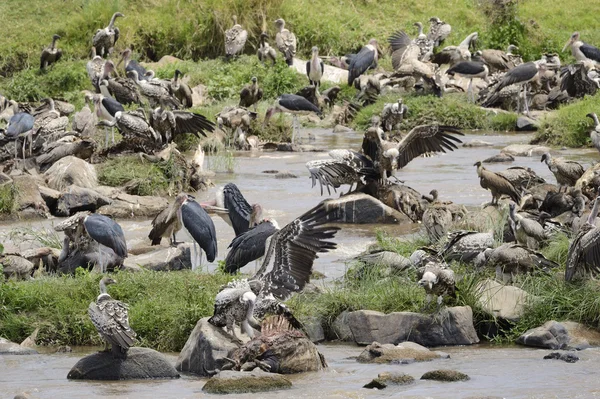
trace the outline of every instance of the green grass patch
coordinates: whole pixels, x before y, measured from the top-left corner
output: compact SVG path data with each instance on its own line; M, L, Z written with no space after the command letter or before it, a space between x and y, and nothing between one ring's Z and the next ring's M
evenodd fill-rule
M554 145L573 147L589 146L591 142L589 134L593 127L593 121L585 115L591 112L597 113L600 112L600 94L593 96L587 96L583 99L566 105L561 106L558 110L548 115L543 119L536 138L537 142L545 142Z
M17 191L15 185L11 184L6 184L1 186L0 187L0 215L8 215L15 211L16 205Z
M130 324L138 335L139 345L162 351L177 351L181 350L197 321L203 317L212 315L215 296L219 287L231 278L222 274L209 275L199 274L189 271L169 272L157 272L145 271L140 273L118 273L113 276L119 283L108 288L112 297L129 304ZM39 342L54 345L100 345L101 341L87 314L87 308L99 293L98 282L102 276L96 274L81 272L75 276L47 277L25 282L8 282L0 285L0 336L19 343L30 334L36 327L40 327Z
M162 166L163 163L153 163L146 161L142 161L138 156L126 156L108 160L97 167L99 184L115 187L122 186L133 180L139 181L138 182L136 195L159 195L166 192L169 186L169 180Z

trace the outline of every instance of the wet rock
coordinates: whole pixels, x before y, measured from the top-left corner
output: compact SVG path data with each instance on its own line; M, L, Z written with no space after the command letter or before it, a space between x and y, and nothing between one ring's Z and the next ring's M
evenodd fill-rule
M208 322L208 316L199 320L189 337L177 360L175 367L178 371L194 373L203 376L209 376L211 371L222 368L227 363L223 358L228 356L229 352L239 348L236 344L232 342L232 337L221 328L216 327ZM241 334L240 330L236 327L236 334L240 339L245 340L249 339L245 334Z
M385 389L387 386L387 384L377 378L375 379L374 379L370 382L364 385L363 388L370 389L380 389L378 390Z
M518 287L510 286L505 286L491 279L487 279L479 283L477 290L479 294L478 301L484 311L488 314L496 318L514 322L518 321L524 312L524 307L529 297L528 293Z
M358 363L394 364L408 364L416 362L428 361L440 358L439 354L413 342L404 342L398 345L388 344L382 344L374 342L365 348L357 358Z
M50 188L45 186L38 186L38 189L42 198L45 202L51 214L56 214L56 210L58 201L61 195L61 192Z
M290 389L292 386L292 382L282 375L264 372L258 368L250 372L232 371L222 371L213 377L203 386L202 391L211 394L232 394L266 392L268 391Z
M154 217L169 205L169 201L163 197L129 195L125 193L119 193L112 198L112 203L104 206L98 209L98 213L112 217L116 219L132 218L137 217Z
M513 162L515 159L512 155L504 153L500 153L484 160L483 163L496 163Z
M389 385L406 385L414 383L416 379L410 375L404 373L394 372L383 372L379 374L377 379Z
M56 210L56 216L69 216L81 211L95 211L102 206L110 204L113 201L109 198L100 194L94 190L89 188L84 188L73 185L71 185L61 195L57 203Z
M89 355L79 360L68 373L67 378L79 380L116 380L149 379L179 378L179 375L163 354L154 350L147 348L134 347L129 349L126 359L115 359L110 352L100 352Z
M570 338L569 347L578 350L600 346L600 331L588 327L580 323L569 321L564 321L560 323L567 329Z
M570 339L567 329L560 323L552 320L539 327L534 328L527 331L517 338L516 343L527 346L551 349L562 349L566 348L570 340Z
M355 341L354 340L351 329L348 323L348 317L349 311L344 311L336 317L331 326L331 335L329 339L342 341L347 342Z
M467 142L463 144L463 147L471 148L488 147L493 145L493 143L488 142L480 140L472 140L469 142Z
M56 353L70 353L73 351L71 347L67 345L63 345L65 346L59 346L56 351Z
M345 133L350 132L353 130L343 125L337 124L333 129L333 133Z
M409 222L408 217L393 209L377 199L367 194L359 193L355 193L338 198L325 201L327 209L335 209L336 211L329 215L330 220L334 220L339 223L353 223L357 224L372 223L396 223Z
M35 349L31 348L24 347L16 343L11 342L4 338L0 338L0 355L22 355L39 354Z
M275 176L276 179L286 179L297 178L299 177L295 174L289 171L281 171L275 174Z
M126 258L123 263L125 268L131 268L137 265L149 270L160 271L173 271L187 269L191 269L192 265L191 260L191 250L194 244L188 243L181 243L174 247L154 247L155 250Z
M13 182L17 193L16 200L17 203L16 208L19 214L20 218L46 218L49 214L49 210L46 203L42 197L38 187L38 181L30 175L23 175L14 177Z
M360 345L366 345L374 341L387 344L394 344L405 341L411 341L426 346L459 345L469 345L479 342L473 323L473 313L469 306L445 308L437 316L410 312L396 312L388 314L367 310L356 311L348 313L348 322L355 342Z
M29 279L34 268L34 264L22 256L7 254L5 255L0 255L0 262L3 266L3 271L4 277L8 279L13 278L18 280L22 280Z
M516 132L517 131L524 131L526 132L537 131L539 127L539 122L528 117L524 116L519 116L517 119L515 127Z
M93 166L87 162L79 158L73 156L69 156L61 159L52 165L44 174L46 180L50 188L60 191L64 191L68 186L73 185L84 188L93 188L98 185L96 172Z
M546 360L551 359L560 360L564 361L568 363L574 363L580 360L579 357L571 353L569 353L553 352L543 357L545 358L542 358Z
M32 396L24 392L15 395L13 399L32 399Z
M313 145L307 144L303 144L281 143L276 143L276 150L282 152L321 152L325 151L324 149Z
M501 150L502 152L507 153L514 156L540 156L547 152L549 152L552 150L548 147L526 144L513 144L506 147Z
M435 370L427 372L421 376L421 380L430 380L446 382L465 381L469 380L471 378L466 374L462 373L458 371L445 369L441 369L439 370Z
M318 317L311 317L303 322L306 332L309 338L313 343L317 343L321 342L325 340L325 335L321 319Z

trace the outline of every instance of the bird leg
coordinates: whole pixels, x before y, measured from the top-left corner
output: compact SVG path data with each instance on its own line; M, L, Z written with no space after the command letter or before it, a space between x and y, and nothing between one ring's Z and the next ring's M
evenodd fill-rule
M171 240L170 245L173 246L177 246L176 235L175 231L174 230L171 237L170 238L170 242Z
M194 240L191 257L191 261L192 271L194 271L199 267L201 266L201 260L202 259L198 260L198 254L199 248L198 250L198 245Z
M106 149L108 147L109 135L108 131L106 127L107 126L104 126L105 138L105 145Z
M523 87L523 92L524 108L525 112L523 113L528 116L529 116L529 111L527 97L527 85L526 83Z
M293 129L292 134L292 138L291 142L293 145L295 141L296 129L297 119L297 115L294 114L293 116L292 129Z
M427 293L426 298L424 305L421 310L421 312L423 312L428 309L431 303L432 299L432 294Z
M474 96L472 92L472 85L473 79L470 79L467 91L468 100L469 102L472 96L473 104L475 101Z
M115 143L115 139L114 126L111 126L112 140L112 145L116 144Z

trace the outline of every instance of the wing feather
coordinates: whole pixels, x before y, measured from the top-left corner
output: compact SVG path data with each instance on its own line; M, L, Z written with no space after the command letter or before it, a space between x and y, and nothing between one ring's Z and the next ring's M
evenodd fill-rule
M461 136L465 135L455 127L434 125L422 125L416 127L409 132L398 145L398 169L402 168L408 164L411 160L417 157L428 153L452 151L458 148L456 143L462 143L462 141L450 133Z

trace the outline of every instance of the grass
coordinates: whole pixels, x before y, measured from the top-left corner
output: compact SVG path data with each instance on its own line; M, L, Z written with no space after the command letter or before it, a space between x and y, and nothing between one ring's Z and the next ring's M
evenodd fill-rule
M408 116L404 119L401 125L402 129L411 129L416 126L436 122L443 125L457 126L462 129L507 130L514 130L517 115L512 113L503 113L495 114L467 101L466 94L449 94L440 98L435 96L422 96L409 94L402 96L404 102L409 108ZM380 96L376 103L361 109L354 120L354 126L359 129L364 129L370 125L371 116L381 113L385 103L396 102L399 96L395 95Z
M600 113L600 95L586 96L584 99L562 106L557 110L543 119L535 141L563 146L576 147L589 146L591 142L589 133L593 128L593 121L585 115L591 112Z
M15 211L17 204L16 200L17 198L17 192L16 188L14 184L5 184L0 187L0 215L9 215Z
M139 345L163 351L180 351L199 318L212 315L214 298L219 287L227 282L229 277L223 274L203 275L187 271L172 273L145 271L140 273L117 273L113 276L119 283L108 288L111 296L129 304L130 324L138 335ZM87 314L87 307L98 295L99 275L79 271L76 276L46 277L26 282L7 282L0 285L0 335L19 343L37 327L41 328L38 339L41 343L55 345L100 345L101 341Z

